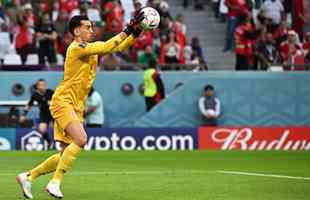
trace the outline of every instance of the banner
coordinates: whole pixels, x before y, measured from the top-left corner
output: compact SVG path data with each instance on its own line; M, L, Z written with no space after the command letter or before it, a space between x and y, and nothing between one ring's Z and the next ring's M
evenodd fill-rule
M3 150L14 150L16 149L15 144L15 137L16 139L15 133L15 129L9 128L2 128L4 129L0 129L0 151Z
M108 128L92 128L86 130L88 136L88 140L84 148L86 150L141 150L193 150L198 148L198 142L197 136L198 134L198 128L114 128L116 129ZM16 129L16 148L21 150L30 151L38 151L47 150L48 145L42 138L40 133L35 130L29 129ZM52 135L52 130L50 129L48 134ZM56 145L56 149L59 149L59 145Z
M255 127L251 128L247 127L239 127L235 128L227 127L202 127L198 128L95 128L87 129L88 140L84 148L86 150L125 150L129 151L136 150L192 150L196 149L203 150L232 150L236 149L245 150L310 150L310 127L285 127L281 128L269 127ZM16 129L16 149L28 151L42 151L48 149L48 144L43 139L40 133L32 129ZM0 148L3 150L15 149L15 136L14 129L0 129ZM48 131L52 139L52 128ZM56 145L56 149L60 149L59 145Z
M201 127L199 130L199 149L226 150L240 149L241 150L310 150L310 127L295 127L273 128L249 128L245 127L231 128L220 127L216 128Z
M32 151L41 151L46 150L48 149L48 145L46 141L43 139L41 134L36 130L28 128L17 128L16 131L16 148L17 150ZM49 133L51 136L52 130L50 128Z

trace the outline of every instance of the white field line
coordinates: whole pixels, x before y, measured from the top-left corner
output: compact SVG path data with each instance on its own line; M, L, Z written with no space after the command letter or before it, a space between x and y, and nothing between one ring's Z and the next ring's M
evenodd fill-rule
M141 174L150 175L159 175L164 174L162 175L173 174L182 174L186 175L191 174L206 174L215 173L214 171L192 170L156 170L158 171L152 170L154 171L71 171L73 172L68 174L71 176L72 175L137 175ZM0 172L0 176L10 176L17 175L17 173L9 172Z
M306 177L292 176L283 175L273 174L269 174L255 173L245 172L235 171L231 171L219 170L216 172L224 174L237 175L252 176L265 177L278 178L287 179L304 180L309 180L310 182L310 177Z

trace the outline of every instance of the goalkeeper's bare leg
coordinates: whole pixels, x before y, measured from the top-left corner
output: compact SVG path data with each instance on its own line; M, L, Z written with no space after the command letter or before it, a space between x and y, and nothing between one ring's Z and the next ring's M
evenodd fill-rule
M61 191L60 186L62 181L65 174L68 170L71 167L78 156L80 152L86 143L87 141L87 135L85 130L81 122L75 121L73 121L68 124L65 130L68 135L72 138L72 143L67 146L66 147L63 152L57 165L56 170L52 179L48 184L46 188L46 191L52 196L56 198L63 198L63 194Z

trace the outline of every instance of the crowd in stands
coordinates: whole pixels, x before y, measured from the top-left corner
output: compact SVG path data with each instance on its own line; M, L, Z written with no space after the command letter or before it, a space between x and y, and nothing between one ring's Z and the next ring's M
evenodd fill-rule
M75 15L87 15L94 25L95 36L96 40L106 40L122 30L126 24L125 13L132 15L137 10L144 6L150 6L156 8L159 12L161 16L161 22L159 28L153 31L145 31L143 34L129 51L124 53L117 53L101 57L100 64L110 65L134 63L147 64L151 58L157 59L160 64L169 64L173 63L184 64L197 64L204 63L203 55L198 38L194 37L189 42L186 36L187 29L182 14L175 16L171 16L169 9L169 4L163 0L147 0L149 1L129 0L124 1L118 0L44 0L40 1L34 0L1 0L0 5L0 62L6 64L11 64L5 62L5 55L19 54L21 64L40 64L49 66L62 65L66 54L66 49L72 40L72 37L67 29L67 23L70 18ZM133 7L130 9L127 3L132 3Z
M305 28L304 24L310 22L309 10L310 6L310 2L302 0L213 0L215 12L215 17L220 17L222 13L220 7L226 6L227 12L227 23L226 42L223 52L235 51L236 57L236 61L235 70L256 70L258 69L265 70L275 68L280 68L280 70L306 70L310 68L310 31Z

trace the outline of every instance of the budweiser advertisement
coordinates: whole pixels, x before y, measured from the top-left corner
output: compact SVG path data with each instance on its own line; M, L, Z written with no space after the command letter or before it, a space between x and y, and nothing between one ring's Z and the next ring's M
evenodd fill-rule
M199 130L199 143L198 148L201 149L224 150L232 150L236 149L243 150L310 150L310 127L296 127L274 128L255 128L241 127L235 128L219 127L215 128L205 127L201 127Z

